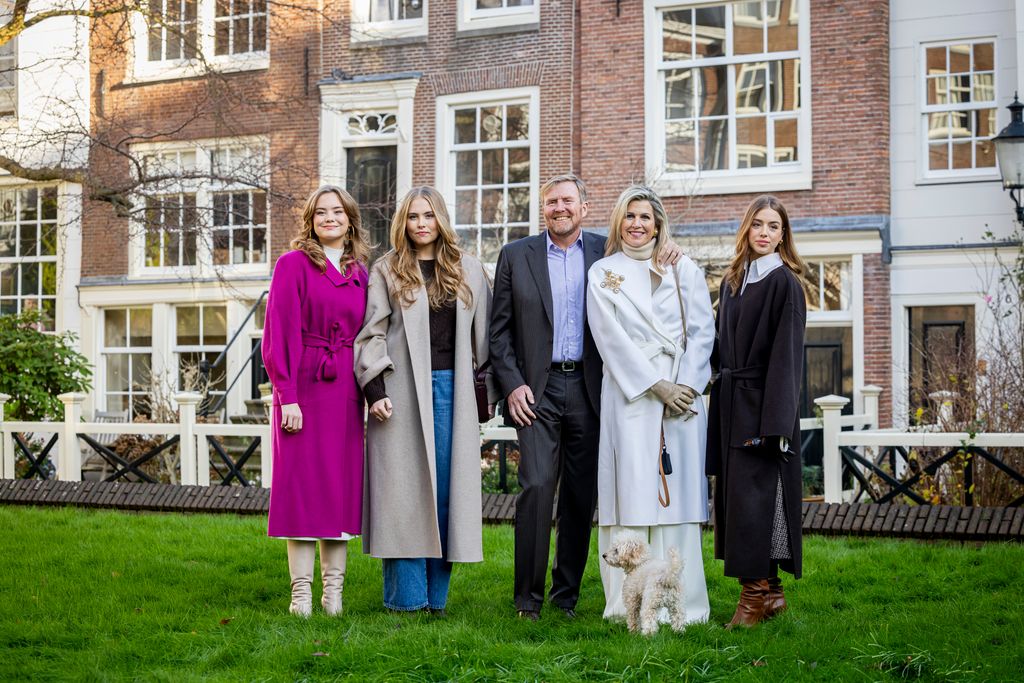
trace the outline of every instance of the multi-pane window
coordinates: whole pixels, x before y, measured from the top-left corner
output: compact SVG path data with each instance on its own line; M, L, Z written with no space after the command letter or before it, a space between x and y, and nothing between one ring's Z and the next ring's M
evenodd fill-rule
M149 5L148 28L148 61L170 61L184 59L191 59L197 57L198 13L198 0L154 0Z
M923 114L928 172L935 173L976 169L994 170L996 164L994 144L991 139L996 135L995 46L994 40L977 40L928 45L924 46L924 97Z
M225 346L227 341L227 308L223 305L202 304L193 306L176 306L175 311L175 343L174 352L178 360L178 389L183 390L196 390L201 388L194 385L189 386L195 379L201 361L205 360L212 364ZM224 365L211 370L209 392L211 396L224 394L227 383Z
M450 153L454 171L455 225L464 249L477 255L486 263L494 263L501 248L506 242L528 235L530 227L531 183L531 132L529 122L529 101L456 107L452 111L452 142Z
M147 193L136 215L142 255L136 262L143 268L171 268L217 266L247 266L268 264L268 202L266 193L267 159L265 143L236 140L136 150L140 155L145 175L143 186Z
M268 255L266 240L266 194L262 192L248 191L246 192L226 192L214 193L213 230L213 264L218 265L228 265L248 263L266 263Z
M52 331L55 326L57 279L58 216L57 189L51 186L37 187L0 189L0 314L14 314L33 309L43 311L45 318L44 327Z
M534 0L475 0L475 5L477 10L486 10L517 7L525 7L534 5Z
M540 16L539 9L540 0L456 0L456 28L457 32L514 26L539 25Z
M808 313L850 310L853 286L852 263L847 260L810 260L805 262L806 269L803 274ZM719 260L701 264L712 299L713 304L717 306L719 290L729 264Z
M0 116L17 115L17 78L18 70L17 47L17 38L12 38L0 46ZM3 21L4 14L0 11L0 21Z
M369 0L369 22L397 21L422 18L426 0Z
M265 51L267 47L267 0L217 0L214 19L214 50L216 55L223 55Z
M129 410L129 418L148 412L147 400L149 396L150 376L152 353L152 308L116 308L104 310L103 356L106 410L111 411Z
M656 59L659 88L662 97L663 137L660 143L664 172L702 174L743 169L782 169L800 164L800 132L806 124L801 94L800 13L780 11L783 3L759 0L752 2L730 2L698 7L668 8L657 11L661 39Z
M804 276L807 292L806 299L808 312L823 311L849 311L852 293L852 272L851 261L829 261L807 261Z
M150 267L170 267L193 266L197 263L197 222L196 195L189 192L171 195L146 197L145 224L145 266Z

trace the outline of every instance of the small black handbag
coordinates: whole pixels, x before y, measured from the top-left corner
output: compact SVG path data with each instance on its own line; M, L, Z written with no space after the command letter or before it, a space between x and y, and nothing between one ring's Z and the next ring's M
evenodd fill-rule
M488 394L486 382L487 371L490 365L490 359L477 368L474 374L474 385L476 401L478 412L478 422L483 423L490 421Z

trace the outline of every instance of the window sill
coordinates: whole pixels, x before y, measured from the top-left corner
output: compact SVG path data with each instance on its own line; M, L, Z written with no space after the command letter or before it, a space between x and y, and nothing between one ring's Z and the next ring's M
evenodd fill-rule
M977 174L966 172L962 174L926 177L918 177L915 181L915 186L946 185L957 184L1002 182L1001 176L997 172L991 173Z
M460 7L460 12L457 23L456 32L457 37L470 37L478 35L492 35L496 33L513 32L521 30L532 30L533 25L539 28L540 17L538 4L516 11L488 15L488 12L473 12L467 7L471 0L464 0L466 6ZM493 29L506 29L503 31L493 31Z
M797 171L748 174L741 175L737 172L731 172L727 175L713 176L664 176L653 182L653 189L663 196L685 196L789 191L808 190L812 188L812 174L810 168L802 168Z
M368 23L353 22L351 26L350 42L353 47L377 47L383 44L403 44L409 39L418 39L414 42L425 41L428 34L428 26L425 19L403 21Z
M456 32L456 39L468 39L498 35L531 32L538 32L540 28L540 22L534 22L532 23L518 24L499 26L475 28L461 29Z
M428 43L428 38L427 34L401 37L376 37L371 39L367 38L357 38L353 32L350 42L350 48L354 50L359 50L422 44Z
M124 85L142 84L202 77L210 72L225 73L265 70L269 68L269 54L264 52L247 55L217 57L210 61L207 67L196 61L180 61L166 64L156 63L147 63L137 66L134 72L126 76Z

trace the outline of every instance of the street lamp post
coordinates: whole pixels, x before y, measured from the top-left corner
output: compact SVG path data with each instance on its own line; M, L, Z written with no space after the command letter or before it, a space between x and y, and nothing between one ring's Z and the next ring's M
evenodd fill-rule
M1021 204L1021 191L1024 186L1024 105L1019 100L1016 93L1014 100L1007 108L1011 111L1011 121L994 139L996 154L1002 178L1004 189L1008 190L1016 208L1016 215L1018 222L1024 223L1024 208Z

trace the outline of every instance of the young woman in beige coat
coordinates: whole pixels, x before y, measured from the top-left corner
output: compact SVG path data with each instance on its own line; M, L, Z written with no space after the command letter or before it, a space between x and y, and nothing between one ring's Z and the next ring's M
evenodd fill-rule
M427 609L442 615L446 607L452 562L482 562L480 442L473 372L487 361L490 287L480 261L460 250L442 196L431 187L414 188L401 202L391 225L391 251L378 260L371 270L364 327L355 341L355 370L371 410L367 433L363 527L363 551L384 560L384 605L397 612Z

